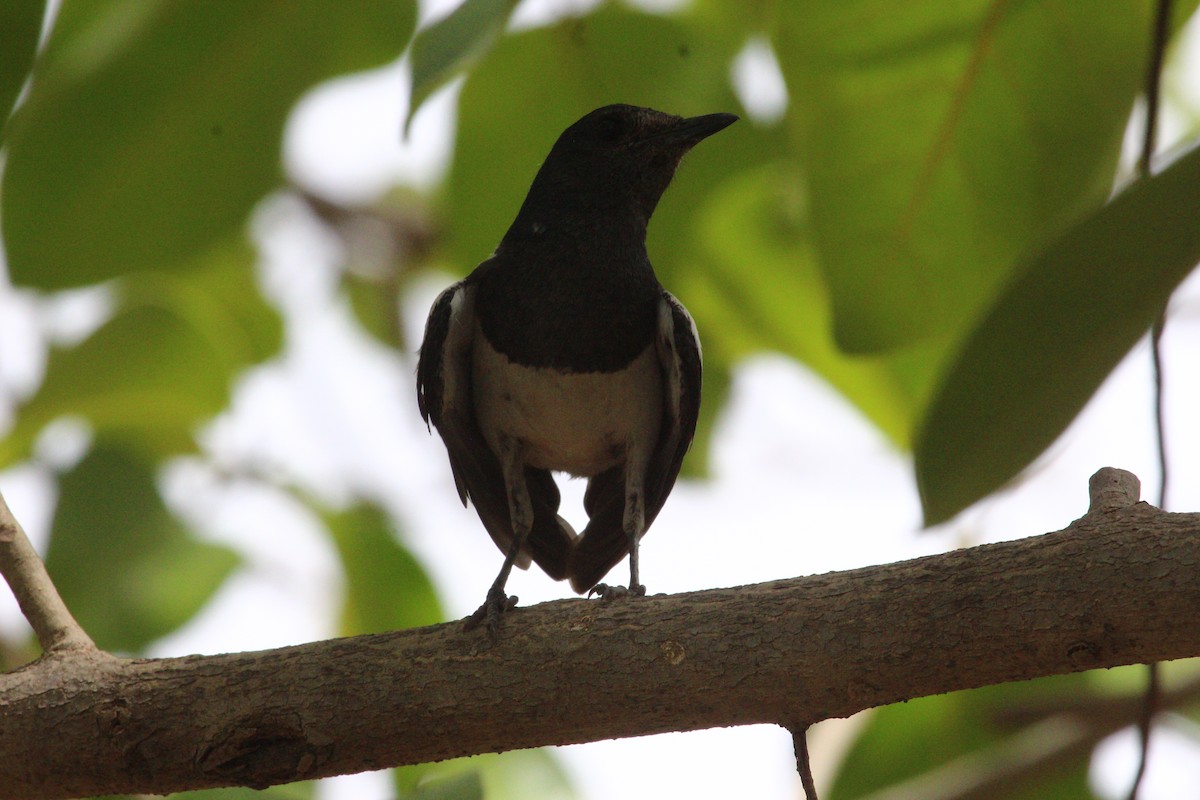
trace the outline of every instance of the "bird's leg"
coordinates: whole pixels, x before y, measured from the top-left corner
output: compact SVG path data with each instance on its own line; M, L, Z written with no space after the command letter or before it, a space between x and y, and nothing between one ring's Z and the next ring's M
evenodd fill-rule
M628 539L630 574L630 583L628 587L612 586L602 583L598 584L589 591L588 595L597 594L606 601L626 596L644 596L647 588L639 582L639 543L645 528L644 519L644 495L641 487L642 483L641 476L636 476L636 479L627 479L623 527Z
M628 588L629 593L635 596L644 596L646 591L645 586L639 582L639 549L640 539L644 531L644 510L643 493L640 486L627 488L624 522L624 528L629 540L630 584Z
M524 536L514 535L499 574L489 589L484 603L464 621L464 630L471 630L486 620L489 634L494 637L498 632L501 615L515 606L518 600L517 596L508 596L505 590L506 582L523 543Z
M506 437L501 444L502 468L508 501L511 526L513 535L500 571L489 590L484 603L464 621L464 629L471 630L486 620L489 633L493 638L497 635L502 615L516 605L518 597L506 595L505 587L513 566L520 553L533 524L533 511L522 464L519 457L519 443Z

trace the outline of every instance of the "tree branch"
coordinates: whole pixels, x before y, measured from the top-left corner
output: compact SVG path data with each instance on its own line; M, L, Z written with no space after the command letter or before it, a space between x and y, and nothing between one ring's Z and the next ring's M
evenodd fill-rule
M27 536L0 492L0 572L11 589L23 614L32 627L45 655L62 655L70 653L83 653L100 654L95 644L73 617L63 602Z
M75 671L48 670L39 662L0 678L0 797L55 798L118 792L158 793L224 785L256 786L502 750L771 721L797 731L812 722L921 696L1055 674L1200 655L1200 627L1179 622L1200 617L1200 514L1170 514L1138 502L1126 492L1123 501L1093 497L1093 511L1060 532L882 566L743 587L612 602L565 600L511 611L495 646L482 631L465 634L457 623L260 652L174 659L92 662Z

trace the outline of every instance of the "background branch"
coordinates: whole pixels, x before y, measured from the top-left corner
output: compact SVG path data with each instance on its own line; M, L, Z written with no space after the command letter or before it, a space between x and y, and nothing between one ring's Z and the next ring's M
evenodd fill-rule
M33 547L23 529L10 510L2 494L0 494L0 573L10 587L25 617L32 627L45 654L56 655L71 652L84 652L100 654L95 644L74 618L63 602L46 571L45 566Z
M482 632L464 634L457 623L255 653L90 663L69 674L32 665L0 681L0 795L13 798L50 798L133 791L154 793L221 785L255 786L510 749L763 722L790 727L930 694L1103 667L1200 655L1200 628L1178 623L1200 615L1200 514L1169 514L1142 503L1121 508L1095 502L1097 509L1060 532L893 564L819 576L610 604L574 599L514 610L494 647Z

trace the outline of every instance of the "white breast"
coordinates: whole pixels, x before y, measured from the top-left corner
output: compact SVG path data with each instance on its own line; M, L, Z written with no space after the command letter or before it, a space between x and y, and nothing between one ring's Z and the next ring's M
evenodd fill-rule
M625 369L619 372L574 374L517 365L495 350L477 329L472 348L472 388L478 425L494 452L502 452L501 438L518 441L523 462L529 465L589 478L627 459L644 466L657 441L663 406L663 378L655 347L651 345Z

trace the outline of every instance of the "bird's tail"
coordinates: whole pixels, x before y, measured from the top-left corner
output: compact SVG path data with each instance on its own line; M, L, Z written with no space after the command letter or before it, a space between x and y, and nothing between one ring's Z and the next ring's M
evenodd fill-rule
M629 539L623 528L624 506L624 471L618 466L590 479L584 502L589 518L588 524L571 549L567 566L567 573L573 589L582 595L593 587L618 563L629 553Z
M569 557L579 536L568 522L557 514L559 502L559 492L549 471L526 468L526 480L534 512L533 526L527 538L524 549L547 575L556 580L567 578Z
M568 567L568 575L573 589L578 593L583 594L593 587L617 564L629 553L628 538L619 525L614 531L599 535L589 525L571 554Z

